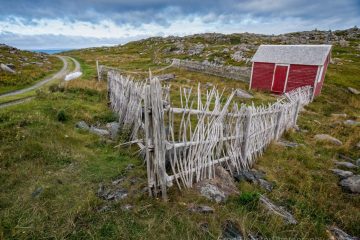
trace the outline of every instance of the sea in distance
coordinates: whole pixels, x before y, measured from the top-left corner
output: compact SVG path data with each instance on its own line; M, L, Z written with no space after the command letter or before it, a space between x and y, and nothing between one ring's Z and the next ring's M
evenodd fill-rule
M72 50L73 49L56 49L58 50L52 49L54 50L47 49L44 49L40 50L30 50L28 51L39 52L43 52L49 54L53 54L60 53L60 52Z

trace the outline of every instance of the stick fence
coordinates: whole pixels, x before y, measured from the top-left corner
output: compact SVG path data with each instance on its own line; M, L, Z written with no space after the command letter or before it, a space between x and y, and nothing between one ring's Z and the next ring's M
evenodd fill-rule
M170 86L161 86L159 80L150 76L149 81L136 81L132 78L122 76L119 72L109 71L107 75L108 89L112 109L119 114L120 122L125 126L132 127L131 137L132 143L138 143L145 153L145 160L147 165L149 196L157 196L161 193L163 199L167 199L166 189L175 183L179 189L186 188L192 188L194 183L215 177L215 165L222 163L229 169L231 174L243 169L251 168L256 158L262 155L271 141L279 139L282 133L295 125L301 105L307 104L311 101L312 93L312 86L306 86L285 94L283 98L273 103L259 106L240 104L235 103L233 99L235 92L226 97L222 96L215 87L202 96L200 85L195 89L180 88L181 108L176 108L171 105ZM142 139L138 139L141 134Z

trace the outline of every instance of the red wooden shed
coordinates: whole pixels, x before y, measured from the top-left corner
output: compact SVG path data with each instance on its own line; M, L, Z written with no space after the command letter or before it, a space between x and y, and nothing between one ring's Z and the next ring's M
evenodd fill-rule
M326 71L331 55L331 45L261 45L252 59L252 63L253 61L250 83L250 89L254 88L260 90L271 91L272 93L279 94L293 90L299 87L310 85L316 90L314 90L313 99L320 94Z

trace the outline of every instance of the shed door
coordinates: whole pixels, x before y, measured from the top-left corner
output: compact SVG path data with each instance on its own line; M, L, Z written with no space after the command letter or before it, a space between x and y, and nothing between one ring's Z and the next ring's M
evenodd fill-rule
M284 89L286 81L288 69L288 66L278 65L276 65L275 73L272 87L272 91L277 92L284 92Z

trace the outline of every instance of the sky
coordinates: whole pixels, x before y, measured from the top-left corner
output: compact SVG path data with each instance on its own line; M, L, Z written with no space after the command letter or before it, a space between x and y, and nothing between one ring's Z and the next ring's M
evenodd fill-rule
M360 0L205 0L183 0L179 1L171 0L33 0L0 0L0 42L22 49L72 49L101 46L108 46L120 44L153 36L182 36L199 33L214 32L227 34L244 32L268 34L279 34L298 31L319 30L340 30L347 29L360 24Z

